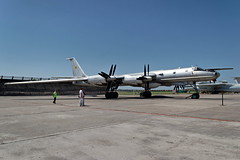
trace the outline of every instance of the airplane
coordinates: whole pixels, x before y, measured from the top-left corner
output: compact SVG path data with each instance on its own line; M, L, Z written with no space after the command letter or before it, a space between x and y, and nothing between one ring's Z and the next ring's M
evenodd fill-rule
M234 77L234 78L236 82L236 83L240 84L240 77Z
M236 78L236 82L238 83L229 83L226 81L220 81L219 83L203 82L197 84L197 86L198 90L202 92L206 92L214 94L220 93L227 92L239 93L240 91L240 85L238 81L237 80Z
M149 65L144 65L144 70L142 73L138 73L119 75L115 75L116 65L112 65L108 74L104 72L97 73L99 75L87 76L74 57L70 58L67 58L72 64L73 77L68 77L57 79L44 80L36 81L14 82L10 83L5 83L5 85L29 84L48 83L53 83L70 82L75 85L86 86L106 86L106 91L105 96L107 99L111 99L118 98L118 94L116 91L119 86L124 86L143 87L144 91L139 95L144 98L148 98L152 96L150 89L159 87L160 86L171 86L173 85L178 86L189 85L193 85L196 92L192 96L193 99L199 99L199 94L198 90L196 86L196 82L203 81L211 81L211 80L215 81L221 74L215 70L223 70L234 69L232 68L219 68L203 69L199 67L180 68L176 69L151 71L149 69Z

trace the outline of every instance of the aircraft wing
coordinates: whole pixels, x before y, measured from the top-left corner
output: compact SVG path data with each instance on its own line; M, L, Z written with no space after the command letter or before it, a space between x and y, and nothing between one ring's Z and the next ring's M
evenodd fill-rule
M16 82L11 82L3 84L5 85L10 85L25 84L36 84L51 83L59 83L70 82L83 81L87 81L88 79L87 77L83 77L81 78L74 78L62 79L48 80L32 81Z
M211 83L209 84L197 84L197 86L201 86L212 87L217 87L226 86L226 83L219 83L215 84L217 83L213 84L215 83Z

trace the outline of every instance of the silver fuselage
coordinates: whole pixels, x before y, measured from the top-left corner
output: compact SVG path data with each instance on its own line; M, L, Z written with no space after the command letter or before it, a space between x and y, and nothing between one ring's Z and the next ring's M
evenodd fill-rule
M150 88L155 88L159 86L184 85L191 84L195 82L202 81L207 81L216 80L220 75L221 74L215 71L211 71L199 70L198 67L190 67L188 68L183 68L168 70L161 70L153 71L149 72L149 80L147 80L149 83ZM134 74L129 74L112 76L111 78L112 80L117 79L119 79L119 85L122 86L144 87L144 81L140 80L137 79L143 75L143 73L132 73ZM96 75L92 76L88 76L85 81L72 82L74 83L72 84L81 85L88 85L92 86L94 85L99 86L103 86L107 84L107 80L101 76L99 75Z

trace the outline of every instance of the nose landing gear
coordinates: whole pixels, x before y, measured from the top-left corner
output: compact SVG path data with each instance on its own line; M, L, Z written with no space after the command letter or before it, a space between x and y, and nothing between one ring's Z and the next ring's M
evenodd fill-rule
M194 93L191 95L185 98L197 99L201 98L200 97L199 91L196 85L196 82L193 83L194 91L195 89L196 93Z
M199 93L194 93L191 95L191 99L199 99L200 97Z

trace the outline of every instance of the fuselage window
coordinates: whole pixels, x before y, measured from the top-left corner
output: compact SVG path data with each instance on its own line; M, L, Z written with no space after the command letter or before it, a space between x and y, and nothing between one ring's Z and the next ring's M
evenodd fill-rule
M162 73L158 75L162 76L165 74Z
M176 72L173 72L173 74L176 74Z

